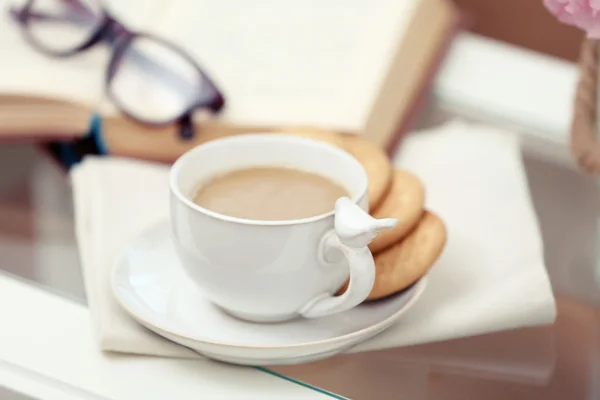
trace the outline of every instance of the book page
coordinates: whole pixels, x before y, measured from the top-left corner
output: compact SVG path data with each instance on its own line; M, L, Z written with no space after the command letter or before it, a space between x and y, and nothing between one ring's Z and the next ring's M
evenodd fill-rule
M221 118L237 124L276 125L313 125L351 131L362 129L372 103L418 0L255 0L250 3L238 0L171 0L167 11L153 27L154 33L174 42L192 55L226 95L226 107Z
M9 13L12 6L20 7L25 0L0 0L0 83L0 96L18 96L67 101L77 103L94 108L103 100L105 89L105 75L111 53L108 43L100 43L86 51L69 57L59 58L44 54L27 42L20 26ZM123 1L111 0L104 3L115 16L133 29L148 27L158 8L164 5L163 0L133 0ZM45 32L41 30L35 32L44 36L44 40L59 45L66 42L67 38L59 28ZM48 1L40 1L34 3L51 13L52 9L46 8L55 3ZM91 27L84 32L91 32Z

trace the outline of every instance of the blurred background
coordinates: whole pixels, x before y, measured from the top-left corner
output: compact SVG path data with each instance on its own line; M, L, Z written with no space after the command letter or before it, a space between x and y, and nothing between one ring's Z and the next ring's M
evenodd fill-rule
M545 9L542 2L537 0L453 0L463 11L467 28L472 32L546 54L572 61L576 61L579 51L580 43L584 35L582 31L577 28L557 23L555 18Z

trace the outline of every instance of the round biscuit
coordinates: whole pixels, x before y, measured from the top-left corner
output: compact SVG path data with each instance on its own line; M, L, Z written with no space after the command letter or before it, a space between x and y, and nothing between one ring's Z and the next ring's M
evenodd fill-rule
M357 159L363 166L367 172L368 180L368 190L369 210L375 210L385 196L390 184L393 170L389 157L381 147L370 141L354 135L342 135L343 148Z
M431 211L425 211L422 218L410 234L398 243L379 253L374 257L376 274L374 285L366 301L381 299L405 289L413 284L427 273L441 254L446 244L447 233L443 221ZM338 295L344 293L348 285L347 281L338 291Z
M323 130L315 128L309 128L295 127L293 128L289 128L283 129L277 132L278 133L289 134L307 138L321 141L330 144L339 148L343 148L344 146L341 134L331 131Z
M420 179L415 175L405 170L399 169L393 171L390 187L383 200L375 210L370 214L375 218L379 219L384 218L396 218L398 222L396 226L389 230L379 233L369 245L370 250L374 253L378 252L401 240L419 221L423 213L425 198L425 189Z

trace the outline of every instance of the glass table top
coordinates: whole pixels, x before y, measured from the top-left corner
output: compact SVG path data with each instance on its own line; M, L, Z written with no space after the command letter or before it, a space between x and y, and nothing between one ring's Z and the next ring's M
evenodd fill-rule
M4 387L0 387L0 399L5 400L34 400L34 398L12 390L8 388Z
M503 399L600 399L600 280L596 276L596 220L600 203L594 180L569 169L524 155L532 196L539 218L545 244L546 263L558 301L558 316L556 325L519 330L438 343L382 351L343 355L310 364L271 368L278 374L353 399L407 399L416 400L484 398L488 400ZM36 146L16 145L0 145L0 271L56 292L77 302L86 303L74 232L71 193L66 173ZM0 398L27 399L12 393L5 396L0 388ZM436 123L434 118L424 123Z

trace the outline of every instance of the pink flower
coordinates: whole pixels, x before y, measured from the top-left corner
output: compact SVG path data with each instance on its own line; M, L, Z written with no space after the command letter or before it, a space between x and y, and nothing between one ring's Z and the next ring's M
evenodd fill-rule
M600 0L544 0L544 4L549 11L563 23L575 26L585 31L589 38L600 39Z

